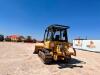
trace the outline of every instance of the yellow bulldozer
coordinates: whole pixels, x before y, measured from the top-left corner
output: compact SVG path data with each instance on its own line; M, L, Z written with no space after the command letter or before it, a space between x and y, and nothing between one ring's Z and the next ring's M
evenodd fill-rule
M63 60L67 62L71 59L71 55L76 56L76 52L74 48L73 49L71 45L68 41L67 31L69 28L69 26L66 26L57 24L53 24L53 25L48 26L45 31L44 36L44 38L43 43L36 43L35 45L35 49L34 53L37 53L41 59L42 59L45 64L49 64L53 61Z

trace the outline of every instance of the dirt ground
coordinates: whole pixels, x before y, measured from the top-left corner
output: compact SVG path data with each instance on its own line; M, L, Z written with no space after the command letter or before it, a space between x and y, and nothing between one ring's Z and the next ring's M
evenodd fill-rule
M77 50L77 55L76 57L72 57L72 61L71 59L70 63L66 63L56 62L50 65L46 65L42 63L42 62L38 56L37 54L33 54L34 48L34 44L22 43L20 43L0 42L0 75L100 75L100 53L97 53L85 51Z

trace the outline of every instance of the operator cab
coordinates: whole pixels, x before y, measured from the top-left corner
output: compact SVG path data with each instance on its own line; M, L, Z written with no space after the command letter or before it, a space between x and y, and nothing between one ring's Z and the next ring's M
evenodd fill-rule
M70 26L66 26L55 24L51 25L50 26L46 28L44 36L44 40L47 41L55 41L68 42L67 31L67 30L69 27Z

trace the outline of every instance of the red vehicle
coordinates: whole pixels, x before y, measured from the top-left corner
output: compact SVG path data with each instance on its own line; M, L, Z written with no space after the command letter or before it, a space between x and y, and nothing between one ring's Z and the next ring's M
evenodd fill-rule
M7 36L5 39L5 41L10 41L17 42L19 37L18 35L9 35L11 36Z

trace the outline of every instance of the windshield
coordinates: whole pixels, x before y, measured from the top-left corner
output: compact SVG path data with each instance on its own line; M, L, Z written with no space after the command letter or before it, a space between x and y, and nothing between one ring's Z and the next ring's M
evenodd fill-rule
M61 41L68 42L67 34L67 30L57 30L53 31L46 31L45 34L44 39L46 40L57 41Z
M58 31L54 32L54 40L57 41L67 41L67 34L65 30L61 30L63 31Z

